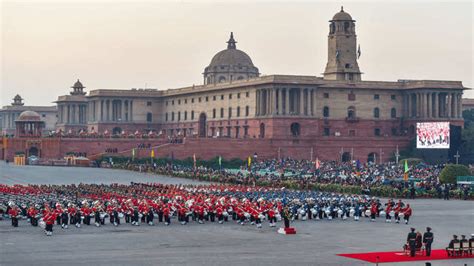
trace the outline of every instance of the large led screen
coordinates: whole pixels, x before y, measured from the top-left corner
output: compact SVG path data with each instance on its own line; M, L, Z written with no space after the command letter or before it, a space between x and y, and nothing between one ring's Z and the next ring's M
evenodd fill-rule
M417 149L449 149L450 145L450 129L449 122L426 122L422 123L417 123L416 133L417 143Z

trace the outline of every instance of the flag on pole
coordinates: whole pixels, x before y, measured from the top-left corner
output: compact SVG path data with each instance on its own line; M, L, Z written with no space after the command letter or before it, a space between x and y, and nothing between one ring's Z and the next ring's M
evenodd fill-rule
M404 181L408 181L408 173L409 169L408 167L407 160L405 160L404 169Z
M315 168L318 169L320 168L320 162L318 158L316 158L315 164Z
M135 158L136 153L134 152L136 152L134 147L132 150L132 161L136 159Z
M250 155L248 158L248 168L250 169L251 164L252 160Z
M195 170L196 168L196 156L197 155L193 154L193 164Z
M151 151L150 157L151 155L151 158L154 158L155 157L155 153L153 148Z

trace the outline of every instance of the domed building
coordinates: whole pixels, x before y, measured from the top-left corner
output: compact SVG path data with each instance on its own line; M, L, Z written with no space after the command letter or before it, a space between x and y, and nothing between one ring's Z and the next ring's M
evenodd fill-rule
M243 80L260 76L259 75L259 71L257 67L255 67L249 55L242 51L236 48L236 42L231 31L230 40L229 38L227 49L218 52L212 59L209 65L205 69L203 74L204 76L204 84L213 84L217 83L230 82L234 80Z
M41 120L41 116L35 111L28 110L22 112L15 121L16 127L16 137L40 137L42 133L42 130L44 126L44 121Z

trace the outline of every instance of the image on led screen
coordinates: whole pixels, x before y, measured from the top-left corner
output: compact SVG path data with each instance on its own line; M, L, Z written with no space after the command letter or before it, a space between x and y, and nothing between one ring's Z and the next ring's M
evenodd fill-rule
M450 143L450 129L449 122L426 122L424 123L417 123L416 131L417 145L417 149L449 149Z

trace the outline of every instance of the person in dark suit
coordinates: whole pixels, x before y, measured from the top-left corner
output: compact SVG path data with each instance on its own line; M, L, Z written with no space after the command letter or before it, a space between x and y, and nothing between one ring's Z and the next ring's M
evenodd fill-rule
M447 250L448 256L453 256L455 252L448 249L453 249L454 247L454 243L459 243L458 237L457 235L453 235L453 238L449 243Z
M411 228L411 232L408 234L407 238L407 242L409 246L410 250L410 256L413 257L415 256L416 248L416 242L417 234L415 232L415 228Z
M429 226L428 228L427 226L426 231L423 236L423 242L425 246L426 254L426 256L430 256L431 252L431 246L433 242L434 238L434 236L432 232L430 231L432 230Z

